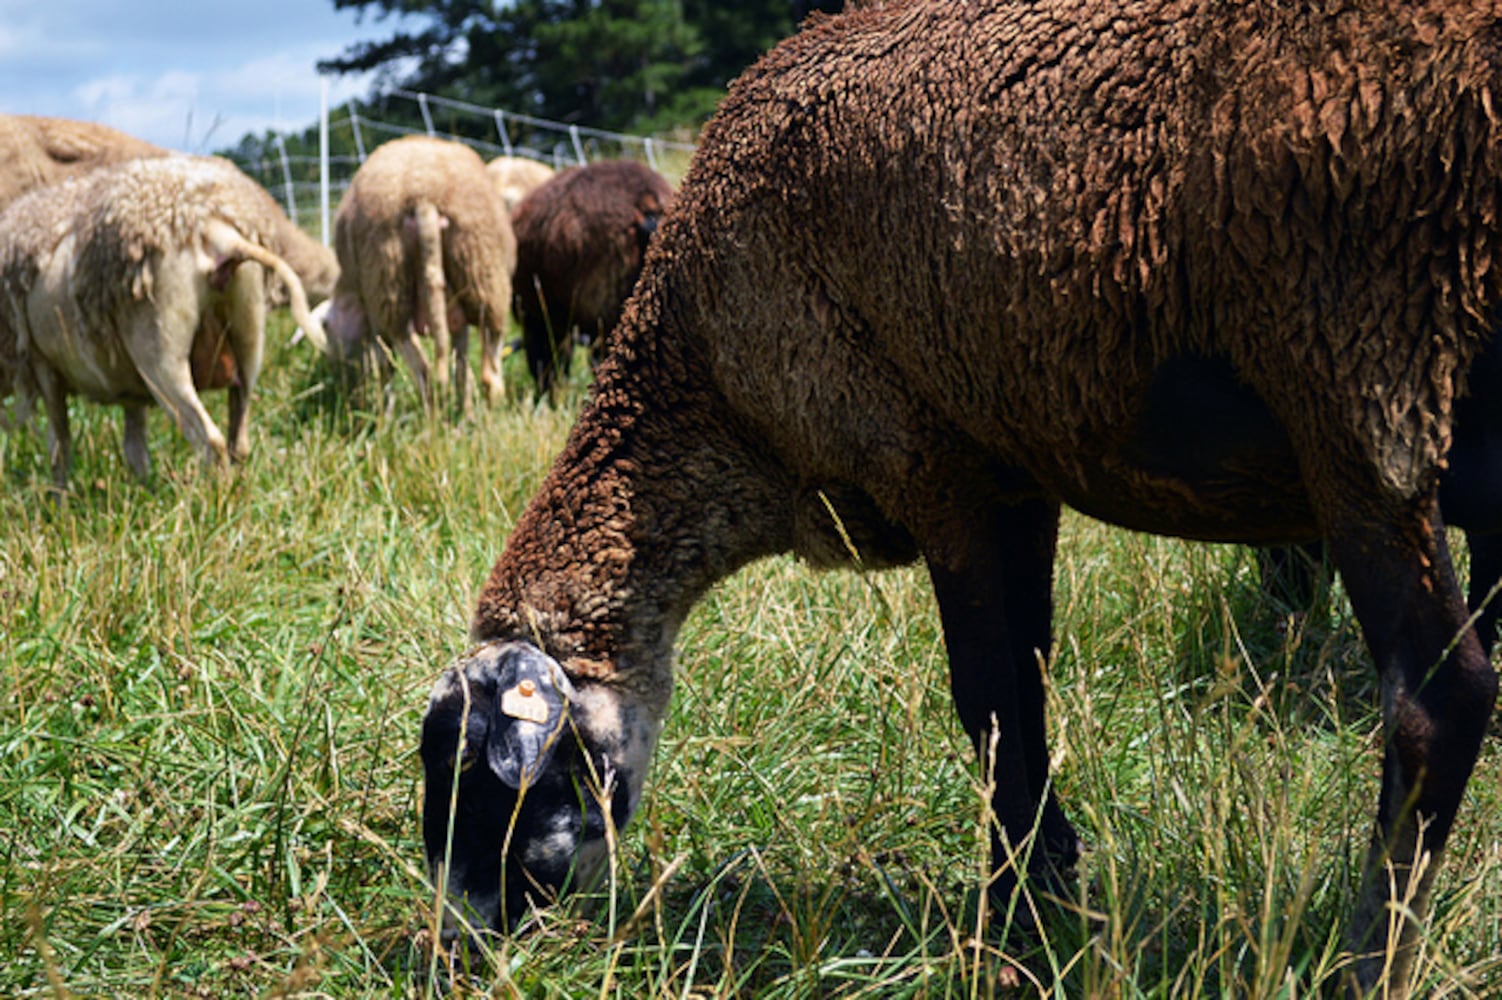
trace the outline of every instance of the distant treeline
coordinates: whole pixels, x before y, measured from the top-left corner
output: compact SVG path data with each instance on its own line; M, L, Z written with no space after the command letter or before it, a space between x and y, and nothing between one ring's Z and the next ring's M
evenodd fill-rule
M696 129L711 114L729 82L767 49L796 30L798 23L812 11L839 12L843 0L748 0L731 4L716 0L483 0L332 0L335 9L351 9L376 21L400 16L400 23L385 39L351 44L343 52L319 63L321 72L337 74L375 71L378 85L361 106L380 119L417 128L424 124L410 101L383 102L380 94L397 89L435 94L540 118L638 134ZM229 154L245 161L265 158L272 136L245 135ZM316 122L302 134L282 137L296 153L316 148ZM452 130L461 136L485 123L455 119Z

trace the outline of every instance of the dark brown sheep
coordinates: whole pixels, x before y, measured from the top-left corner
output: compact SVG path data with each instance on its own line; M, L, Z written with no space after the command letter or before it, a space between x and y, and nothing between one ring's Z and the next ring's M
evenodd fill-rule
M540 394L549 393L556 375L569 373L573 332L577 330L588 340L597 359L607 334L615 325L640 272L646 248L672 198L672 187L661 175L642 163L622 159L566 169L522 199L511 215L517 240L517 264L514 280L514 313L523 327L527 363Z
M1452 827L1494 705L1498 681L1472 630L1450 561L1436 495L1455 409L1500 297L1502 12L1460 0L1195 3L1172 0L913 0L828 18L780 45L735 84L703 138L567 445L516 526L477 603L471 652L436 683L423 728L428 859L460 909L504 929L528 904L583 878L603 851L606 808L618 824L633 813L672 686L672 642L691 605L717 580L764 555L793 550L817 565L849 564L849 539L867 567L921 556L938 597L959 718L995 774L992 891L1004 900L1020 885L1011 850L1037 838L1026 875L1047 880L1074 860L1078 838L1051 790L1041 667L1051 652L1051 574L1061 504L1136 530L1248 544L1326 539L1381 677L1386 734L1382 790L1365 878L1349 930L1356 984L1403 988L1437 861ZM448 848L449 791L457 780L457 819Z

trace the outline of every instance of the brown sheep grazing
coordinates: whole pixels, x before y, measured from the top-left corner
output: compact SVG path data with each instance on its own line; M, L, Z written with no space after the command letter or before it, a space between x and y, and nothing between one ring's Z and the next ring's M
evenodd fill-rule
M533 903L587 879L605 853L606 809L617 826L635 812L672 686L672 642L689 609L714 582L759 557L791 550L818 566L925 561L942 618L956 709L983 762L994 762L993 894L1000 902L1069 871L1079 842L1051 782L1042 669L1051 652L1051 579L1061 504L1132 529L1240 544L1326 540L1382 681L1385 730L1382 788L1361 895L1348 927L1354 987L1404 990L1430 889L1493 710L1498 681L1472 630L1450 560L1437 495L1455 410L1502 298L1502 78L1502 11L1465 0L1322 0L1195 4L1169 0L911 0L826 18L780 45L733 85L702 140L566 446L515 527L477 603L470 652L435 684L422 730L427 858L459 917L505 930Z
M513 211L525 196L554 177L556 173L552 167L533 159L515 156L498 156L487 163L486 169L506 204L508 211Z
M516 248L506 208L477 153L460 143L423 136L408 136L379 146L355 173L335 219L335 244L341 271L325 321L332 353L338 360L358 360L377 345L394 350L405 360L425 401L432 402L428 363L416 338L430 335L434 341L433 377L440 386L447 382L450 351L454 358L453 382L458 400L466 395L468 325L479 327L483 341L481 379L487 401L503 397L500 363Z
M174 155L171 151L103 125L68 119L22 115L0 115L0 209L28 190L89 172L99 166L128 160ZM331 249L307 235L278 208L277 232L272 248L294 268L310 303L319 303L331 295L337 273L337 262ZM277 306L288 306L291 296L284 282L273 280L270 284L271 303Z
M614 327L641 270L645 250L673 196L671 185L648 165L622 159L566 169L523 199L512 214L517 241L514 313L524 329L523 342L529 368L540 394L548 394L557 375L570 371L572 332L578 330L591 343L594 356L599 356L607 333Z
M77 393L97 402L122 404L125 412L124 454L133 471L144 479L149 473L144 405L154 401L167 410L208 462L218 464L249 454L248 408L262 360L266 303L263 271L275 274L288 285L294 319L320 344L324 334L310 314L298 276L272 249L281 212L267 193L230 163L216 158L174 156L128 161L28 192L0 212L0 365L0 383L17 388L26 403L39 394L46 405L54 481L65 489L72 460L66 397ZM198 397L201 390L229 389L228 439L219 431Z

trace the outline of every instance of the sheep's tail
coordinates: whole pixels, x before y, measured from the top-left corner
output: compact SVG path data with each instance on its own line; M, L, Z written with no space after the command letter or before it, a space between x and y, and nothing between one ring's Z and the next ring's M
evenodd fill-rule
M443 256L442 231L448 222L431 201L421 200L413 210L420 272L417 298L418 316L425 320L434 341L432 386L447 386L449 379L449 365L451 350L451 334L449 329Z
M214 267L216 272L227 265L244 259L252 260L276 274L288 288L291 314L300 329L321 353L328 355L330 348L322 323L311 312L303 285L295 270L282 258L270 250L244 237L232 226L220 220L213 220L206 229L206 240L214 258Z

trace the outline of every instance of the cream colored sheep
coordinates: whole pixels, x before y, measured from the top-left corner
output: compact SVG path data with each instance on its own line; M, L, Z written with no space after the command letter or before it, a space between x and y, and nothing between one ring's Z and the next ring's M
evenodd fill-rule
M356 172L335 216L335 243L341 272L325 319L333 357L350 360L362 357L376 341L402 355L426 401L432 402L428 363L416 339L423 334L434 338L433 377L440 384L447 382L450 350L455 358L453 380L457 398L465 399L467 371L467 325L478 326L483 338L481 382L488 401L503 395L500 362L515 256L515 242L506 208L477 153L460 143L423 136L409 136L379 146Z
M70 119L24 115L0 115L0 209L30 189L81 175L103 165L134 159L174 155L171 151L103 125ZM272 201L279 216L271 248L288 262L297 273L310 303L318 303L330 297L339 270L333 250L306 234ZM288 306L291 297L281 281L270 283L271 303L277 306Z
M143 405L155 400L171 414L187 438L214 464L248 455L248 400L261 366L266 304L263 268L287 283L294 318L317 344L325 344L321 328L309 314L303 286L292 268L270 249L281 215L265 192L230 163L216 158L174 156L130 161L32 191L13 202L0 216L0 357L9 365L24 398L41 395L47 410L54 481L65 489L72 458L66 399L73 394L125 407L124 456L142 478L150 474ZM202 406L199 390L229 388L228 441Z
M526 157L500 156L489 161L486 168L506 204L508 211L513 211L523 198L533 190L548 182L556 172L544 163Z

